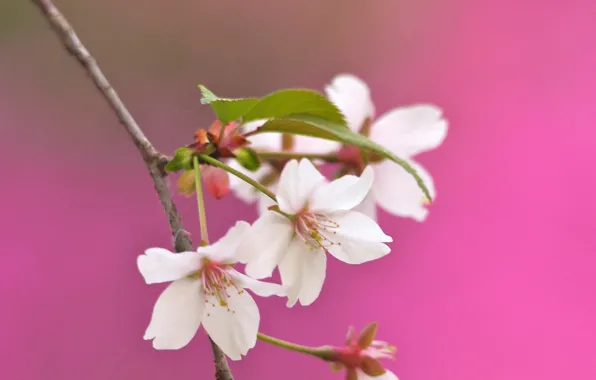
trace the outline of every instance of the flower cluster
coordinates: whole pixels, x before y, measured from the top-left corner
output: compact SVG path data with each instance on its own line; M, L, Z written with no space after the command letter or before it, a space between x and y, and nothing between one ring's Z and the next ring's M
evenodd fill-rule
M151 248L138 258L138 267L147 284L170 282L155 304L144 338L152 341L155 349L179 349L188 344L201 326L230 359L238 360L256 345L258 338L270 342L280 342L259 333L260 312L249 291L261 297L276 296L287 298L287 307L310 305L317 300L325 282L328 255L347 264L359 264L379 259L390 253L392 240L377 223L376 205L394 215L422 221L427 217L430 200L414 176L401 166L375 151L369 152L339 139L328 139L296 133L260 133L275 117L249 121L216 122L207 130L198 131L192 144L175 158L177 165L186 169L181 182L186 192L198 191L199 211L203 213L200 177L209 193L220 199L230 190L246 203L258 203L259 217L251 224L240 220L216 243L200 245L196 251L174 253L163 248ZM436 192L431 176L412 159L416 154L438 147L446 137L447 126L440 109L431 105L417 105L394 109L375 119L375 110L369 89L364 82L352 75L339 75L325 88L328 102L345 116L346 129L382 146L415 170L426 186L427 192L434 199ZM394 349L385 343L374 340L377 324L371 324L356 338L350 333L345 346L313 349L311 353L331 362L336 369L345 367L348 380L375 378L389 380L398 378L379 364L378 359L393 358ZM333 180L326 178L319 169L326 164L336 165L337 170ZM280 272L281 284L264 282L276 269ZM245 264L245 275L235 268L238 263ZM288 342L277 345L292 349Z

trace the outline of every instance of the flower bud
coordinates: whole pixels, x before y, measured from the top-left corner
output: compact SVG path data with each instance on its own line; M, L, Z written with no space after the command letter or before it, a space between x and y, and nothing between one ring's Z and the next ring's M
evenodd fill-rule
M260 168L260 160L258 156L254 150L249 148L241 148L234 152L237 162L245 168L253 172Z

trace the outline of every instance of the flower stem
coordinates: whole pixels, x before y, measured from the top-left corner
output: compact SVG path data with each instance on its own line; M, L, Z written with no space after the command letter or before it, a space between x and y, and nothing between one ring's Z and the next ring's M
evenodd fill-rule
M198 154L198 157L203 161L216 167L218 167L243 180L270 198L275 202L277 202L275 195L264 186L257 181L232 168L224 163L207 155L202 154Z
M294 152L286 152L282 151L280 152L276 152L256 151L258 156L263 159L298 159L305 158L313 160L320 160L328 162L337 162L339 161L338 157L334 154L314 154Z
M309 355L314 356L327 361L333 361L335 356L335 355L331 347L324 346L318 347L312 347L296 344L276 338L267 335L259 332L257 335L257 338L262 341L276 346L290 350L296 352L303 353Z
M193 158L193 164L195 181L195 185L197 197L197 201L199 217L201 237L201 244L207 244L209 243L207 223L206 213L202 186L200 165L198 159L195 155Z

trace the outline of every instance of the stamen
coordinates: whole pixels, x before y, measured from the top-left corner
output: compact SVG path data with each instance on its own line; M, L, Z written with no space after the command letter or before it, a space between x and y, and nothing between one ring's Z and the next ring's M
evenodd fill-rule
M296 235L304 241L310 250L321 249L327 250L330 247L334 245L341 245L341 243L333 241L328 238L329 235L334 235L337 233L336 229L339 228L339 224L332 220L327 215L311 213L312 212L304 211L298 214L297 214L294 220L294 227Z
M244 289L237 286L229 271L230 265L223 264L204 258L201 269L197 272L197 277L201 278L202 286L201 290L206 299L213 297L219 301L219 305L211 304L213 307L218 306L225 307L230 312L235 312L229 308L229 299L231 295L230 291L236 291L240 294L244 293Z

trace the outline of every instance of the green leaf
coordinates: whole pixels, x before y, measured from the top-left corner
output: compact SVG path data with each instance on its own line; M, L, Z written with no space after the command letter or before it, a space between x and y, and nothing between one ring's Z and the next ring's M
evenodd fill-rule
M408 162L398 157L386 148L372 141L361 135L328 120L312 115L299 114L272 120L271 119L253 133L278 132L309 136L342 142L342 143L355 146L378 154L395 162L415 178L418 185L430 202L432 199L430 193L423 180Z
M316 116L338 124L334 127L347 129L345 118L338 108L322 94L316 91L304 89L287 89L275 92L268 95L263 98L251 109L244 115L243 120L245 122L263 119L269 119L285 117L296 114L306 114Z
M230 122L241 118L259 102L259 98L241 98L235 99L219 98L211 91L202 85L198 85L199 88L202 94L201 103L210 105L216 114L218 119L227 125Z
M165 167L166 172L176 172L182 170L187 170L192 169L192 159L194 152L192 149L184 147L177 149L174 156L168 163Z

